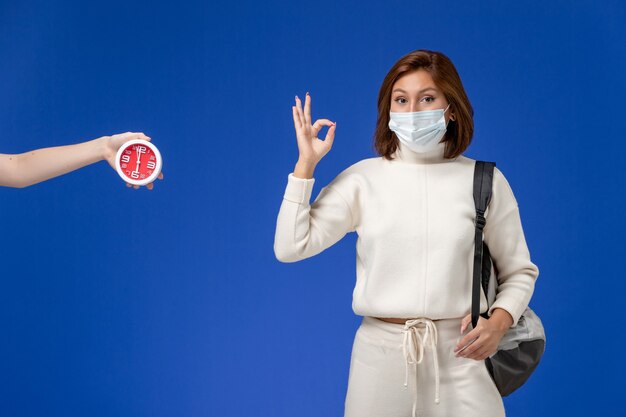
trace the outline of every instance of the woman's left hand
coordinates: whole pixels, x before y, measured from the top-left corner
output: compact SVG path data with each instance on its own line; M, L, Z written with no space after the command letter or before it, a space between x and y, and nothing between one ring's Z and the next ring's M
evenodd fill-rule
M497 320L493 314L489 320L479 316L476 328L473 329L462 338L454 350L457 357L463 357L478 360L483 360L487 358L497 351L498 344L512 322L512 320L509 321L508 326ZM463 333L471 323L471 314L465 317L462 321L461 333ZM466 345L469 345L464 349L462 348ZM494 312L499 310L495 308Z

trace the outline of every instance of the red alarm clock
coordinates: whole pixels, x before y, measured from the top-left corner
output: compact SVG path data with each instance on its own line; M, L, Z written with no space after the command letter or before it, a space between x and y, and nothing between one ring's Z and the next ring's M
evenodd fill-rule
M156 180L161 171L162 165L162 159L159 150L150 142L140 139L136 139L124 143L119 149L116 156L116 169L121 178L129 184L140 186L148 184Z

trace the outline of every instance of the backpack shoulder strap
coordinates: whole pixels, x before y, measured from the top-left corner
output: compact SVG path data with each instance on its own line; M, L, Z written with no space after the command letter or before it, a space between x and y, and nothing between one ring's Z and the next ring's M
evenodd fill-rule
M486 224L486 220L484 214L491 199L494 168L496 166L495 162L476 161L475 165L473 187L473 194L476 211L475 228L475 243L472 294L471 315L473 328L477 325L480 307L480 295L481 277L483 253L483 230Z

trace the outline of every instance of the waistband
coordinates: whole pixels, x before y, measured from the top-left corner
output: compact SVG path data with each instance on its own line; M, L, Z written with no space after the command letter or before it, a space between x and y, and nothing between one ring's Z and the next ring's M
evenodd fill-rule
M388 322L369 316L362 316L362 325L367 326L368 330L371 334L386 340L393 341L397 340L399 336L403 335L406 322L401 324ZM434 319L425 318L434 324L440 334L452 337L457 337L459 331L462 318Z

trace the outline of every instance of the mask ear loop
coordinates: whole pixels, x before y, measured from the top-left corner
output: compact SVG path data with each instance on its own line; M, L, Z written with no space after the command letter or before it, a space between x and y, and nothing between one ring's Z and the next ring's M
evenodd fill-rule
M444 117L447 110L448 110L451 104L450 102L446 108L443 113L444 113ZM455 119L452 119L452 118L450 115L449 121L453 121L454 123Z

